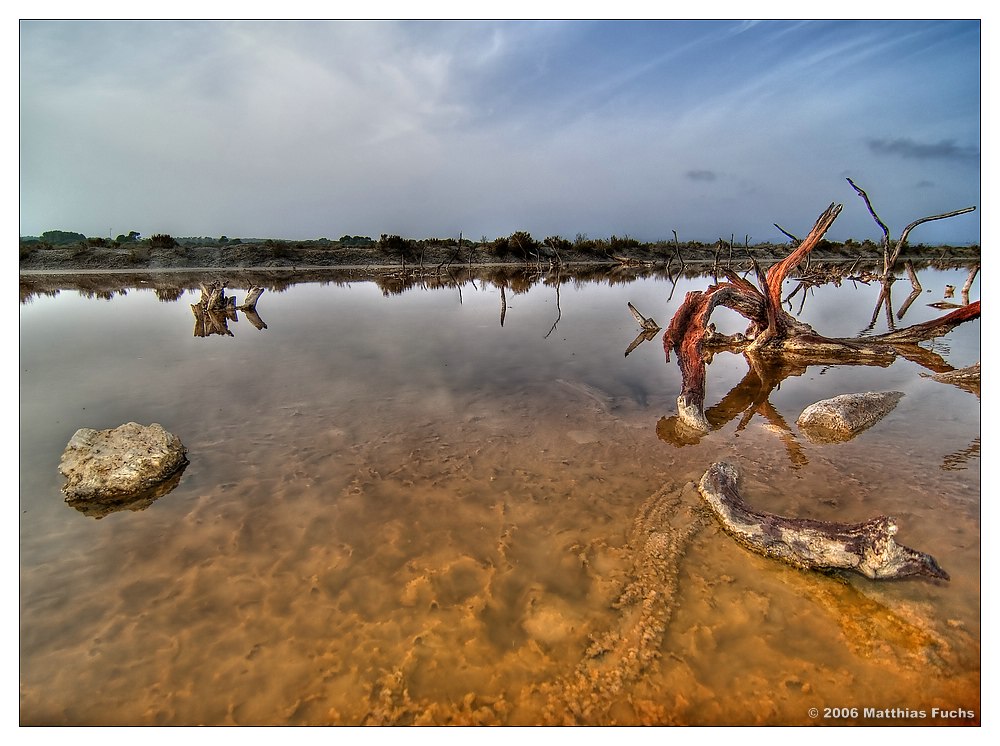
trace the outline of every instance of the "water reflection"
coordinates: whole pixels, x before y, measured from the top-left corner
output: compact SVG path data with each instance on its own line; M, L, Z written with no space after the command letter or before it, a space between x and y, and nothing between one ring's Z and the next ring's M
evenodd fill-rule
M22 278L20 548L20 712L22 724L227 724L492 723L805 724L815 703L920 705L964 701L979 709L979 493L977 452L954 453L955 470L941 470L943 457L979 434L977 401L956 387L922 379L904 358L889 368L803 365L763 366L731 354L714 357L710 383L726 394L706 415L718 427L681 448L664 447L658 431L680 382L658 345L639 345L624 359L621 351L635 332L627 301L664 322L687 290L705 286L699 273L592 272L478 271L452 266L450 272L398 275L376 283L359 274L245 273L101 278L114 300L99 300L99 279ZM689 533L700 507L693 484L721 454L746 464L752 491L776 513L847 521L880 512L903 515L914 544L931 549L954 576L950 587L903 583L888 587L797 571L743 551L710 523ZM71 430L135 419L168 422L196 456L176 490L149 511L119 511L96 522L64 507L54 466ZM798 436L792 415L817 398L873 383L909 394L880 436L823 449ZM268 289L260 301L270 332L241 334L226 348L191 337L188 306L212 280ZM852 333L866 323L877 291L845 301L812 288L804 312ZM960 329L932 351L943 366L969 364L979 352L974 330ZM923 280L962 285L963 269Z
M190 306L195 319L194 337L205 337L216 335L233 337L233 333L228 327L228 321L238 322L237 311L243 311L246 318L256 329L261 330L268 328L256 311L256 304L265 288L250 284L244 304L237 306L235 296L225 296L226 283L216 281L208 285L202 284L201 289L202 294L199 302Z
M160 498L172 492L179 484L188 464L185 462L168 478L147 490L129 495L123 499L111 500L101 497L82 498L74 496L66 498L66 503L71 507L87 516L99 519L116 512L123 511L129 511L136 512L145 510Z

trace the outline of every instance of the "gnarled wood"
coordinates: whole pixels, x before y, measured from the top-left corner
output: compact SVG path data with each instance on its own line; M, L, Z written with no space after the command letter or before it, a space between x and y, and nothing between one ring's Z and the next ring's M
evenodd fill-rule
M898 347L912 348L916 343L945 334L958 325L979 316L979 302L958 309L942 318L880 335L848 339L825 337L786 312L781 306L781 290L784 279L819 243L842 209L841 205L831 204L818 219L807 237L783 260L764 273L754 262L761 284L761 290L731 272L723 271L728 281L715 284L704 291L690 291L676 312L663 336L665 356L669 363L671 349L676 353L682 377L682 388L677 400L679 417L685 426L703 434L712 428L704 416L706 347L724 348L734 352L745 352L767 358L793 361L801 365L824 364L889 364L896 357ZM721 304L744 316L749 322L746 332L728 337L716 333L709 320L714 309Z
M859 523L828 522L799 518L790 518L754 510L744 500L738 491L738 470L731 463L717 462L708 469L699 484L699 491L727 533L750 550L800 568L821 570L838 569L853 571L872 579L894 579L919 575L946 580L950 577L931 556L896 543L893 537L898 529L892 518L881 516Z

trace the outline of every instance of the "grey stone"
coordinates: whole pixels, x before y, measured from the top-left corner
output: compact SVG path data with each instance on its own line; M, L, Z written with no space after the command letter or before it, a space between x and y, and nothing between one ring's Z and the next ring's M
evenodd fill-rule
M831 443L847 441L873 425L894 409L904 393L896 391L888 392L872 392L845 394L817 402L809 406L802 412L797 421L798 426L813 443Z
M186 449L178 438L156 423L146 426L130 422L109 430L79 429L70 440L61 458L59 470L68 480L62 489L68 502L93 501L121 502L143 497L145 493L156 492L158 487L185 467L187 463Z

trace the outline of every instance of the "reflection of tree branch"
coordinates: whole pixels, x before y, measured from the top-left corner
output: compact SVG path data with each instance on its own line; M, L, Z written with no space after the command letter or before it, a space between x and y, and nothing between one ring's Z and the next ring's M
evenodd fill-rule
M912 261L906 260L905 267L912 289L911 293L907 298L897 315L897 319L901 320L910 306L920 295L923 289L920 283L913 265Z
M968 461L980 457L981 445L981 439L977 437L965 448L953 453L949 454L944 457L941 465L941 469L947 471L957 471L966 468Z
M555 282L557 312L557 317L549 331L545 336L546 340L556 328L561 318L560 291L560 286L558 274L556 275Z
M964 305L969 305L969 294L974 280L980 269L980 265L976 264L969 272L967 279L961 292L961 297Z

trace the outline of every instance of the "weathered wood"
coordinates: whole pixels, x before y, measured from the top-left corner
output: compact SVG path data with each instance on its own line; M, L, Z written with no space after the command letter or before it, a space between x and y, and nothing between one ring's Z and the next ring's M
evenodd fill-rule
M870 214L883 232L882 244L884 261L883 277L888 277L893 269L910 233L914 228L923 223L952 217L974 211L977 207L971 206L941 214L924 217L914 221L905 227L895 244L892 248L889 229L876 213L866 192L855 184L852 179L847 178L848 183L862 198Z
M832 203L818 219L807 237L782 261L763 272L751 256L761 282L761 290L728 270L722 270L728 281L714 284L704 291L689 291L663 335L665 358L669 363L671 350L675 351L682 378L682 387L677 402L679 415L685 426L702 433L709 432L710 426L704 415L706 346L712 346L772 358L792 361L802 365L821 364L888 364L896 357L896 346L913 347L916 342L934 338L979 315L979 301L941 318L885 334L851 339L824 337L785 311L781 303L782 283L792 269L817 246L843 207ZM721 304L748 318L749 324L745 333L728 337L716 334L709 320L714 309ZM886 281L880 301L884 302L891 320L891 307L888 303Z
M746 503L738 489L739 474L736 467L726 462L717 462L708 469L698 485L700 493L725 530L742 545L755 552L787 563L802 569L826 570L841 569L852 571L874 580L903 578L917 575L946 580L950 577L931 556L896 543L893 537L898 530L893 518L881 516L859 523L827 522L801 518L790 518L755 510Z
M255 309L256 304L259 298L264 291L263 287L251 285L248 289L248 295L244 303L240 306L240 310L246 311Z

